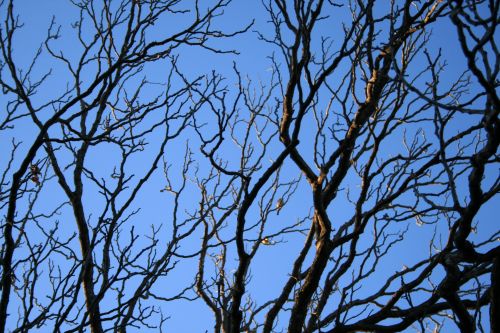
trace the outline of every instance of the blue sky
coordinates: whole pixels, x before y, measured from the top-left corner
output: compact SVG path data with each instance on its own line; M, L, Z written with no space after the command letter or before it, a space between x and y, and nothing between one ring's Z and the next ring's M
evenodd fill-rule
M272 64L269 58L274 52L280 60L279 50L258 39L258 31L270 36L273 32L264 9L260 1L237 0L228 7L216 23L223 31L235 31L256 20L249 32L227 40L214 42L215 47L238 50L239 54L214 54L205 50L181 47L177 51L179 68L189 79L215 71L223 76L230 100L235 98L236 76L232 68L235 62L244 80L251 80L251 88L258 90L260 81L269 88ZM15 58L21 68L26 68L45 36L53 14L56 23L61 25L61 39L52 42L68 55L79 54L69 25L79 17L72 4L62 0L45 1L22 1L16 4L17 12L25 25L16 36ZM261 247L250 269L249 295L259 304L277 295L289 273L294 259L304 240L304 234L297 234L276 237L274 246ZM394 226L393 232L407 229L408 238L402 243L395 245L390 255L381 263L377 272L358 293L362 295L384 282L388 274L427 256L429 249L429 242L435 232L444 237L447 233L447 224L441 223L419 226L413 220ZM129 212L140 209L125 225L127 229L134 226L139 234L147 235L151 225L164 227L159 240L168 241L173 201L169 194L161 191L167 184L160 164L158 171L144 187ZM211 330L213 316L201 300L165 303L162 307L169 319L166 323L166 332L202 332ZM186 146L190 149L197 160L188 174L188 179L194 179L196 168L201 176L208 174L207 162L198 151L200 142L193 131L188 131L166 146L165 161L172 166L169 172L174 181L174 188L179 186L184 172L180 169ZM428 47L432 55L440 48L448 64L442 81L444 85L456 79L464 68L464 62L455 43L455 33L450 21L444 20L432 34ZM270 214L265 233L270 235L284 225L305 218L310 214L311 196L307 182L301 178L296 191L280 215ZM43 55L35 72L38 76L52 68L53 73L34 99L41 104L46 99L65 90L66 75L65 68ZM167 297L179 291L193 279L197 262L195 258L180 261L176 270L165 279L158 281L153 290ZM87 162L99 177L108 177L116 164L113 159L119 159L119 151L103 144L89 151ZM147 101L163 91L170 67L167 60L146 66L142 76L152 83L140 98ZM159 144L162 133L154 133L148 136L148 147L128 164L125 170L138 179L147 168ZM479 242L498 230L498 223L494 222L495 207L500 203L497 196L481 210L477 218L481 225L471 239ZM27 148L33 139L35 128L28 120L21 120L13 130L0 133L0 141L4 151L12 138L22 142L21 151ZM53 209L64 198L56 181L52 179L44 188L36 209L41 211ZM318 27L318 34L328 35L334 40L344 38L339 29L342 20L349 20L345 7L330 20L323 21ZM179 218L185 218L196 209L200 196L195 184L190 183L180 203ZM96 217L104 204L97 188L90 183L86 185L85 203L88 208L89 221ZM339 225L353 214L347 195L335 201L329 209L333 221ZM310 160L315 129L312 115L304 125L299 148ZM76 230L71 220L71 209L67 204L56 218L45 219L49 225L57 220L64 226L59 231L68 236ZM404 151L401 131L386 143L382 156L388 157ZM191 238L182 243L182 254L197 252L201 243L201 230L197 230ZM299 177L299 171L288 159L282 170L282 181L291 181ZM161 34L183 23L167 19L155 26L154 33ZM458 130L478 118L464 115L459 117L451 127L449 135ZM222 155L230 163L238 163L236 151L229 141ZM272 143L263 163L268 163L283 149L278 141ZM359 179L353 174L342 187L349 188L352 196L358 191ZM232 272L237 265L234 243L228 246L232 253L227 262L227 273ZM425 60L421 56L413 65L414 72L422 69ZM259 220L256 209L249 212L249 223ZM322 92L324 99L318 102L319 107L326 108L328 92ZM232 218L224 232L228 238L233 233ZM491 168L488 175L492 180L497 176L498 168ZM208 111L203 109L202 119L213 120ZM113 303L114 299L104 299L103 308ZM408 128L408 134L417 131L419 124ZM7 162L4 155L0 160L0 166L4 168ZM457 327L447 325L446 332L453 332ZM373 235L368 232L364 241L368 243ZM271 96L280 99L279 88ZM428 138L432 138L432 128L427 128ZM247 116L242 105L242 118ZM331 80L341 79L342 73ZM147 238L143 237L140 242L147 243ZM137 83L132 80L130 88ZM12 301L13 308L18 301ZM207 130L213 129L209 123ZM167 245L161 242L160 248ZM37 236L35 227L33 237Z

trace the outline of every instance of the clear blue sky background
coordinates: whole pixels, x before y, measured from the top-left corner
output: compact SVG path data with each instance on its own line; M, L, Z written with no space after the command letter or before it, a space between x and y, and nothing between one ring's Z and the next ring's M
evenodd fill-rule
M239 55L217 55L201 50L183 48L178 51L180 67L190 78L215 70L227 77L227 84L230 89L236 83L231 63L236 62L240 71L256 83L260 80L266 84L270 76L270 62L268 58L272 52L280 52L259 40L255 32L250 32L218 44L223 48L239 50ZM69 24L77 19L77 12L68 1L60 0L40 1L29 0L16 3L17 12L25 25L16 37L16 60L20 67L26 67L44 38L52 16L56 16L56 22L62 26L62 38L58 43L65 52L71 52L74 41L69 32ZM259 304L278 294L291 269L291 263L303 241L297 234L274 246L262 248L251 268L252 278L248 288ZM428 242L434 230L434 226L419 227L410 222L408 233L412 239L399 245L380 267L380 272L371 283L383 282L388 274L405 264L409 264L425 257L428 252ZM165 185L162 175L158 174L143 190L134 208L140 207L141 211L133 221L141 232L147 233L150 224L168 226L169 200L167 194L159 192ZM212 314L201 301L191 302L171 302L164 306L165 314L171 316L166 327L168 332L203 332L212 329ZM266 13L260 1L236 0L217 21L222 30L237 30L255 20L253 29L272 35ZM455 43L455 31L448 21L435 30L428 48L434 52L442 46L443 57L448 61L448 79L455 79L464 66L460 51ZM302 180L297 193L279 216L272 216L269 222L271 230L285 219L295 220L307 216L311 199L306 182ZM168 279L160 281L155 288L164 291L167 297L186 285L186 277L192 280L196 259L181 264ZM495 198L477 215L482 227L473 240L483 239L499 228L493 215L500 202ZM27 121L13 131L0 133L1 151L6 150L11 136L25 142L25 148L33 141L34 129ZM112 170L112 152L97 149L91 153L88 164L103 164L98 171L104 175ZM54 76L50 79L53 84L41 89L37 99L41 103L53 90L60 92L65 88L61 83L65 81L63 69L54 66ZM166 62L157 64L154 70L150 69L144 73L151 82L163 82L168 70ZM180 140L167 148L166 158L175 166L183 154L185 143ZM50 200L42 198L40 209L53 206L62 195L54 181L45 191L46 198L50 191ZM350 205L340 202L331 206L331 213L337 221L342 221L351 215ZM341 31L332 28L332 22L319 25L319 32L342 39ZM69 233L76 230L71 218L66 219L64 214L70 214L69 207L59 219L66 224L63 231ZM201 238L195 237L184 245L187 253L199 248ZM297 169L288 161L283 176L290 179L297 176ZM150 157L147 152L129 168L141 170ZM193 190L191 200L183 202L184 208L194 208L198 200L197 194ZM100 207L99 196L87 196L88 207ZM182 139L189 139L192 151L197 151L199 142L189 134ZM54 63L43 60L39 66L39 73L49 69ZM304 130L312 139L315 127L306 124ZM159 34L172 28L166 25L159 24L156 28ZM310 154L306 137L300 147L306 154ZM446 225L442 224L437 227L446 236ZM5 154L0 160L1 167L6 164ZM228 265L236 267L237 261L229 261ZM352 187L355 192L356 179L352 178ZM180 177L179 171L172 167L172 172ZM453 332L455 327L447 327L446 332ZM470 122L470 118L464 116L461 121ZM278 153L279 144L272 148ZM249 215L249 220L258 217ZM374 287L366 284L367 290ZM230 161L233 156L226 156Z

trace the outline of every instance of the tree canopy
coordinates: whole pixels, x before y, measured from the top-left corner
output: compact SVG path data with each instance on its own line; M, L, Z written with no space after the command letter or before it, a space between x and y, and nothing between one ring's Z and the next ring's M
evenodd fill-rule
M499 39L500 0L265 0L258 2L223 0L78 0L45 2L0 0L0 107L0 180L1 266L0 332L131 332L136 331L293 332L500 332L500 229L495 215L500 187L499 160Z

